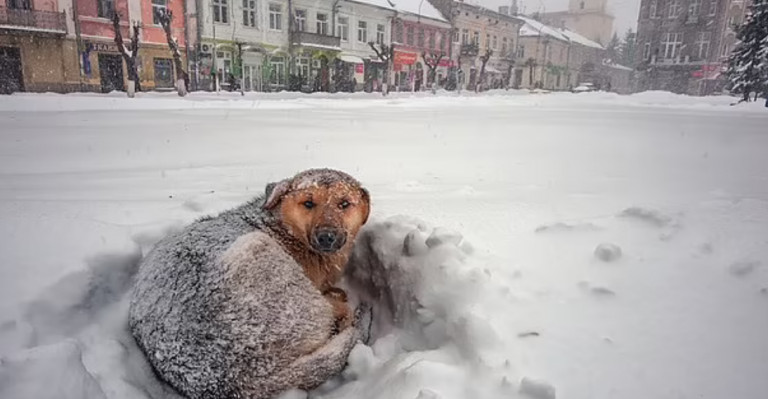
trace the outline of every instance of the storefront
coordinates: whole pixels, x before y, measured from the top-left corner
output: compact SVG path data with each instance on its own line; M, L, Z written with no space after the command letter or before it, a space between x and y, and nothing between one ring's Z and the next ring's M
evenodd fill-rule
M413 52L399 51L395 49L393 58L394 86L398 91L411 91L414 87L416 78L418 54ZM423 68L419 68L421 73L423 73Z
M94 91L108 92L125 90L128 77L128 71L123 57L114 41L104 41L90 40L84 42L84 50L81 54L84 74L87 85ZM143 44L139 49L137 60L137 66L140 82L140 86L143 91L156 90L173 90L175 83L175 73L172 55L167 46L159 45Z

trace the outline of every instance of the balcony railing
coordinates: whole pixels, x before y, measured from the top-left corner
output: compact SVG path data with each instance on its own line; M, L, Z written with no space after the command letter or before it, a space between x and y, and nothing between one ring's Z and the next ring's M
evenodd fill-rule
M0 28L7 29L36 30L56 32L57 33L66 33L66 25L65 14L62 12L40 11L36 10L10 9L5 7L0 7Z
M323 48L332 49L340 49L340 37L325 35L314 33L297 31L299 32L292 32L292 43L296 45Z

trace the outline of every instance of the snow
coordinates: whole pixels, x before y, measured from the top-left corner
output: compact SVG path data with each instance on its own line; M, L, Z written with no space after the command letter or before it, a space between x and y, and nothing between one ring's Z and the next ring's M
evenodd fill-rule
M524 21L524 25L520 28L519 36L539 36L543 34L559 40L567 41L565 42L571 41L564 31L553 28L529 17L518 15L516 17Z
M428 0L354 0L357 2L372 5L381 8L428 18L438 21L444 22L448 22L439 10L437 10Z
M598 43L591 40L581 35L576 32L563 28L558 29L564 36L568 38L568 40L585 46L594 48L604 50L604 47Z
M655 91L625 97L602 92L532 94L527 91L499 91L482 94L356 94L333 95L193 93L182 99L174 93L140 93L132 100L123 94L17 95L0 97L0 330L0 398L177 398L153 374L126 330L126 293L138 259L161 236L199 217L235 206L262 192L266 184L312 166L346 170L365 184L373 200L373 216L362 234L370 245L357 246L354 285L376 272L378 285L354 292L390 299L374 301L372 343L354 348L346 372L312 393L292 391L283 398L542 398L606 399L763 397L768 388L768 312L768 170L767 114L762 104L731 105L734 97L688 97ZM608 263L594 253L604 243L612 255L622 255Z

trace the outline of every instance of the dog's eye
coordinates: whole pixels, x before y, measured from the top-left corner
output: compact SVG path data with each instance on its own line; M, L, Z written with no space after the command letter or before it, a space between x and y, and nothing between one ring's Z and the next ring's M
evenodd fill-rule
M304 208L310 209L314 208L315 204L314 202L307 200L309 201L306 201L302 204L306 207Z
M349 201L345 200L339 204L339 206L341 209L345 209L349 207L350 205Z

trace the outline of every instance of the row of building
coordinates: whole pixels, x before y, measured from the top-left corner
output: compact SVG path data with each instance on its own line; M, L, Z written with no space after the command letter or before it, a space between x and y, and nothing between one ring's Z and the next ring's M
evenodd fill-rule
M112 17L117 12L123 37L130 38L130 26L137 23L141 26L138 64L141 87L145 90L173 89L176 73L164 31L157 20L157 11L166 10L173 12L172 34L178 42L194 90L209 90L238 86L247 91L301 90L305 91L380 90L386 79L394 90L423 90L434 85L449 88L477 88L510 87L566 90L586 81L613 87L616 91L629 91L630 70L604 61L604 41L612 31L612 18L605 13L605 0L589 0L597 5L572 0L569 9L577 21L587 19L598 9L600 15L610 18L610 25L596 28L592 21L569 30L564 22L557 28L518 14L515 5L494 10L456 0L7 0L0 8L0 92L29 91L120 91L126 86L127 72L120 52L115 44ZM390 62L378 55L391 46Z
M735 42L734 26L743 19L748 0L641 0L634 65L621 66L605 58L605 46L613 32L613 17L606 11L606 0L570 0L568 10L529 17L518 14L515 5L494 10L456 0L8 0L0 6L0 93L19 91L120 91L126 86L127 70L115 42L111 16L119 14L123 37L129 37L132 23L141 25L141 41L138 60L141 87L145 90L173 89L176 73L164 32L157 21L157 11L166 10L173 12L172 34L178 42L194 90L211 90L238 86L247 91L301 90L305 91L380 90L386 79L394 90L423 90L433 85L463 89L505 87L566 90L585 82L620 92L654 89L705 95L723 88L722 66ZM384 45L392 47L389 63L379 55Z
M721 91L725 88L726 80L723 73L727 64L727 60L736 43L736 28L743 22L750 0L641 0L636 41L635 69L636 73L635 90L664 90L695 95L707 95Z

